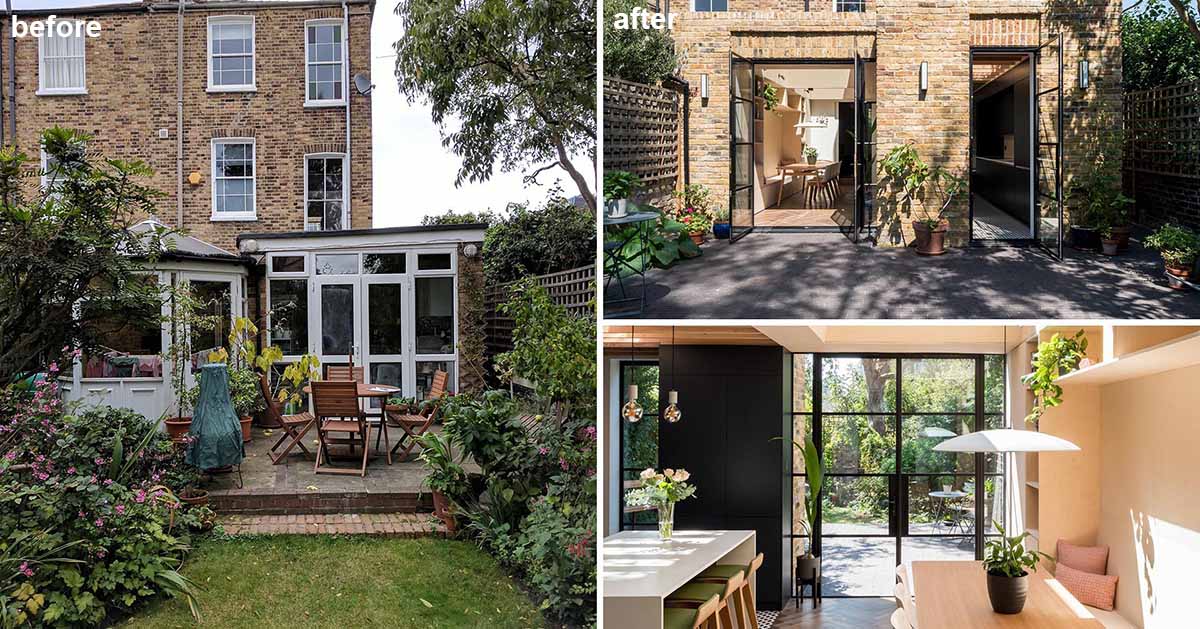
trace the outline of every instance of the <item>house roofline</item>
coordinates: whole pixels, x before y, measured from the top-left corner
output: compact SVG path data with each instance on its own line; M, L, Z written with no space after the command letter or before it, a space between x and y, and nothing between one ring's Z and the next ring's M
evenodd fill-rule
M25 8L13 9L11 13L18 16L33 15L75 15L166 11L176 11L180 2L169 0L135 0L121 4L100 4L51 8ZM299 1L277 0L222 0L201 3L194 0L184 0L185 10L190 11L223 10L249 10L273 8L294 8L339 7L343 4L343 0L307 0ZM374 5L375 0L345 0L346 5Z
M466 223L460 224L407 226L379 228L319 231L268 232L239 234L235 241L239 244L245 240L253 239L259 240L303 238L329 238L434 232L485 230L489 227L487 223Z

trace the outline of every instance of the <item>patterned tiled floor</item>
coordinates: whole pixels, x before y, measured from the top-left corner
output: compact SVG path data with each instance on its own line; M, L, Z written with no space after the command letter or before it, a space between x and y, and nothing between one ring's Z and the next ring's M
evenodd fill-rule
M354 534L410 538L435 536L443 538L446 534L444 526L429 513L403 513L351 514L269 515L224 515L218 521L229 535L295 534Z

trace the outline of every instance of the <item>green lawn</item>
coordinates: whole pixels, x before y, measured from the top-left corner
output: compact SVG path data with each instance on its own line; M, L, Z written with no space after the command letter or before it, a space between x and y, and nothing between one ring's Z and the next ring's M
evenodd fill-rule
M319 536L271 536L263 537L212 539L199 544L182 572L202 588L199 598L202 627L272 629L367 627L458 628L524 628L545 626L538 610L487 554L467 542L432 539L390 539ZM162 600L118 626L134 628L196 627L183 601Z

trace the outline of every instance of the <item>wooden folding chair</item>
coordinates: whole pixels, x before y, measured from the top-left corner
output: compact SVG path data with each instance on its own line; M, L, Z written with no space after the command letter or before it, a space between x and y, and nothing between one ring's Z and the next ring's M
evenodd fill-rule
M445 393L448 380L448 373L439 369L434 375L432 383L426 399L433 402L426 414L406 415L395 413L387 413L388 418L403 430L395 446L391 449L390 454L395 455L398 450L404 450L397 458L406 459L418 444L417 439L429 429L437 418L440 405L439 401ZM377 436L377 449L379 440Z
M369 453L368 442L368 429L366 417L359 405L356 382L350 381L317 381L311 383L313 405L316 417L318 436L318 447L314 472L320 473L365 475ZM329 445L344 445L349 447L350 455L354 455L354 447L361 445L363 450L360 469L333 466L329 461ZM343 436L334 437L335 433Z
M284 459L292 448L298 446L306 454L311 454L304 445L303 439L307 433L314 425L315 419L311 413L305 412L293 415L282 415L278 403L271 394L268 378L266 374L260 374L260 390L265 402L265 411L270 419L283 430L283 434L267 452L275 465ZM277 452L282 445L282 450Z

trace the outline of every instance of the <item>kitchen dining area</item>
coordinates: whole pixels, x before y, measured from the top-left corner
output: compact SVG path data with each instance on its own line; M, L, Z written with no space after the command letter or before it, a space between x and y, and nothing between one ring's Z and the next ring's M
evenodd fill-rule
M1167 330L1060 329L1051 325L967 325L937 326L852 325L666 326L607 326L604 332L604 416L607 422L601 566L602 626L620 628L686 628L853 627L859 628L1066 627L1161 627L1146 620L1159 610L1139 601L1146 577L1128 564L1134 545L1124 532L1109 532L1098 494L1106 490L1095 394L1090 388L1058 408L1041 409L1033 422L1025 421L1040 404L1024 380L1040 349L1077 332L1095 340L1079 365L1106 364L1105 353L1157 350ZM1177 344L1195 331L1175 330Z

